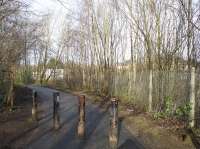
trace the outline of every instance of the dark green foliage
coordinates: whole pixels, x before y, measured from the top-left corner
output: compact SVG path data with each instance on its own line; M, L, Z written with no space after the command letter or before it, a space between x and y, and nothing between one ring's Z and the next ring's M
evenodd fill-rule
M188 118L189 116L189 114L191 110L191 105L192 104L188 103L182 106L180 106L176 109L175 114L177 117L182 118Z
M171 97L169 96L167 96L164 101L164 114L167 116L171 116L173 113L173 108L174 104L173 106L173 101Z
M29 84L33 82L32 71L29 69L28 69L23 72L25 73L22 73L22 82L25 84Z
M174 107L172 98L169 96L168 96L164 98L164 101L163 110L159 112L157 112L154 114L154 118L158 119L159 118L164 118L169 117L173 115L173 107Z
M32 71L30 68L28 68L21 71L18 71L16 77L16 81L15 79L16 84L29 84L33 83L33 79L34 81Z
M173 117L177 117L179 119L183 119L181 120L187 119L191 110L191 105L190 103L186 103L186 104L180 106L174 110L174 106L173 102L174 103L171 97L167 96L164 101L163 111L159 112L157 112L154 114L154 118L158 119L161 118Z

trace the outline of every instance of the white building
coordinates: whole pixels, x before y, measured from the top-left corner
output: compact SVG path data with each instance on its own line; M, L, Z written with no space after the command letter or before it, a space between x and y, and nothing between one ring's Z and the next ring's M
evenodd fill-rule
M46 69L45 76L46 79L49 78L49 80L56 79L64 79L64 69ZM39 75L37 72L33 72L33 77L34 79L38 78L38 74Z

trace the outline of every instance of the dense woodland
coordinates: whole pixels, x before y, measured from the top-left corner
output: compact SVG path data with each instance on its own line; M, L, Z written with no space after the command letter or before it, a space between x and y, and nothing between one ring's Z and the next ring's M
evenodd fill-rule
M181 117L186 117L192 126L195 124L191 121L198 118L198 105L200 94L199 82L200 54L200 0L89 0L84 0L80 1L79 9L77 13L70 13L65 16L59 36L56 42L52 39L53 34L50 27L51 13L47 14L36 14L28 10L30 4L26 1L14 0L0 0L0 86L1 102L12 107L15 99L13 94L14 86L18 84L29 84L34 83L42 85L46 85L50 83L61 86L66 89L77 90L86 90L102 96L117 96L123 102L131 104L145 111L151 112L155 112L157 117L177 115ZM56 79L54 75L56 69L64 69L64 81ZM49 76L44 75L50 67L52 71ZM59 3L65 7L65 1L58 0ZM33 72L37 73L37 77L33 77ZM196 118L193 117L196 112Z

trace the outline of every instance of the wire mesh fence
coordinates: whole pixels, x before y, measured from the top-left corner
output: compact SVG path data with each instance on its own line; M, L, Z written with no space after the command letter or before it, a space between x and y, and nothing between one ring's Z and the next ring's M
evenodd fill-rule
M84 68L76 66L65 70L64 81L60 80L59 84L66 88L82 90L86 90L100 95L117 96L121 101L129 105L135 106L140 109L145 111L149 110L149 97L151 92L152 99L152 109L154 113L161 112L167 112L167 114L173 115L177 113L177 109L181 109L183 114L187 114L187 121L190 113L191 93L191 72L183 70L177 70L163 71L153 70L152 76L152 93L149 88L150 80L150 73L147 69L134 72L134 71L128 68L124 69L112 69L105 71L104 69L103 71L95 68ZM195 106L195 120L200 118L199 106L200 88L200 79L199 72L196 71L195 76L194 90Z
M13 72L9 71L5 69L0 69L0 105L2 105L5 101L6 97L5 99L5 96L8 96L9 89L11 88L13 76Z
M138 105L143 108L147 108L148 103L149 89L149 70L138 71L134 73L128 69L124 69L126 70L121 70L112 72L106 75L111 75L107 78L104 73L87 72L85 75L86 76L85 81L83 79L83 71L74 72L77 70L71 70L71 74L66 75L65 79L68 85L72 87L81 88L83 83L84 81L87 87L88 85L88 89L96 92L101 95L101 91L108 85L107 89L109 89L112 96L118 96L123 100L133 104ZM160 71L154 70L153 73L153 93L152 91L153 109L155 111L162 111L165 100L168 98L172 99L174 111L177 107L189 102L190 96L190 72L184 71ZM196 95L197 102L199 98L199 84L200 78L197 72L196 75L195 87Z

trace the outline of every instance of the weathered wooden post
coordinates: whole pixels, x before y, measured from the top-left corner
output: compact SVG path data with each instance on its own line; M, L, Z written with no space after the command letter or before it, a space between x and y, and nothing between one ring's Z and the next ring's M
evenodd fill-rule
M38 105L37 101L38 103L37 98L37 93L34 89L32 92L32 119L36 121L37 121L37 117L38 119L37 114L37 109Z
M86 96L83 95L79 96L79 116L78 129L77 127L78 131L78 136L80 137L84 137L85 135L85 97Z
M109 140L111 148L117 148L118 140L118 99L114 98L111 98L111 110L110 108L111 114L110 112L111 116L110 123Z
M53 121L54 129L59 129L60 125L59 109L60 96L59 92L54 92L53 95Z

